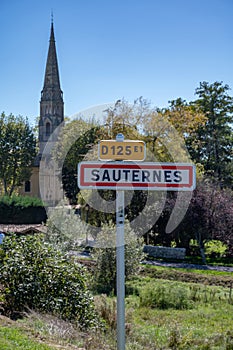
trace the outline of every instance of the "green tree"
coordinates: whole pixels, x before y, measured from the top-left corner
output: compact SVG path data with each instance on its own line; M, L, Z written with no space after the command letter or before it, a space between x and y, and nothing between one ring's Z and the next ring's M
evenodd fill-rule
M162 117L166 117L184 139L186 139L192 135L195 135L199 127L204 125L207 118L206 118L204 114L199 107L189 103L181 98L177 98L176 100L169 101L169 107L158 111L164 116Z
M179 97L175 100L169 101L169 106L161 109L150 110L144 121L144 130L148 146L151 150L152 154L160 161L190 161L190 158L187 152L186 145L187 140L191 137L195 140L196 138L198 128L205 123L206 118L203 112L201 112L199 106L194 106Z
M79 191L77 184L77 164L85 159L98 159L97 150L95 146L101 138L101 128L93 121L89 121L87 122L80 118L67 123L64 127L62 133L59 138L53 155L61 168L62 166L62 180L63 186L66 196L72 203L76 203L76 198Z
M211 176L218 181L232 185L232 179L233 173L229 174L229 169L233 168L228 164L232 164L233 156L232 150L233 142L233 132L232 128L233 118L233 99L229 94L229 86L225 85L221 82L215 82L211 84L205 81L200 83L200 85L196 90L197 100L193 102L194 105L199 107L205 115L207 119L204 125L199 127L198 132L198 136L195 141L195 147L192 139L192 144L188 149L194 160L203 164L204 168L206 174Z
M11 114L7 117L3 112L0 116L0 180L3 186L4 193L11 196L16 187L22 185L23 181L30 179L31 169L36 153L36 141L32 129L29 125L28 121L21 116L15 116Z

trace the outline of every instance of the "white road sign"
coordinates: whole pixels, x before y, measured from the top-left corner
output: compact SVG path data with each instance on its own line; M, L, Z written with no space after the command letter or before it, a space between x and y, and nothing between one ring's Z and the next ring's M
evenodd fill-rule
M188 163L155 163L149 162L145 163L123 162L81 162L78 166L78 186L82 189L108 189L125 190L160 190L183 191L192 191L195 187L195 166Z

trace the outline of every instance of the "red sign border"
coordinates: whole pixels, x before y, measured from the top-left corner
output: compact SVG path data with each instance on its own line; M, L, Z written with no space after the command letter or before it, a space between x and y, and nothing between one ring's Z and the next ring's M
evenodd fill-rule
M117 190L121 189L140 190L173 190L178 191L193 190L196 184L195 181L195 166L191 164L185 163L148 163L122 162L93 162L82 162L78 164L78 184L79 188L84 189L113 189ZM84 172L85 168L94 168L92 167L98 168L113 169L141 169L145 170L149 169L178 170L189 170L189 181L187 184L171 183L132 183L110 182L86 182L84 178Z

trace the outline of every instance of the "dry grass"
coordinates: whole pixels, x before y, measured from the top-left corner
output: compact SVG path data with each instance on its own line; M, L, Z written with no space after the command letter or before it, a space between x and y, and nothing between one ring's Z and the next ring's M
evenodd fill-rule
M38 342L42 342L47 344L55 349L66 350L112 350L116 347L111 347L108 343L108 337L103 332L96 330L90 330L86 332L82 331L73 323L65 321L57 317L50 315L46 314L42 314L32 311L26 315L27 317L22 320L18 320L17 323L20 328L27 332L30 332L30 336L37 339ZM109 343L111 343L113 339L109 339Z

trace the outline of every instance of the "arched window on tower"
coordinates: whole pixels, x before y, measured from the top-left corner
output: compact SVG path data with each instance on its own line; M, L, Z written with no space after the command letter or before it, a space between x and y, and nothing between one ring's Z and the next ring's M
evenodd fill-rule
M25 182L25 192L31 192L31 183L29 180Z
M46 125L46 136L50 136L51 130L51 126L49 122L47 122Z

